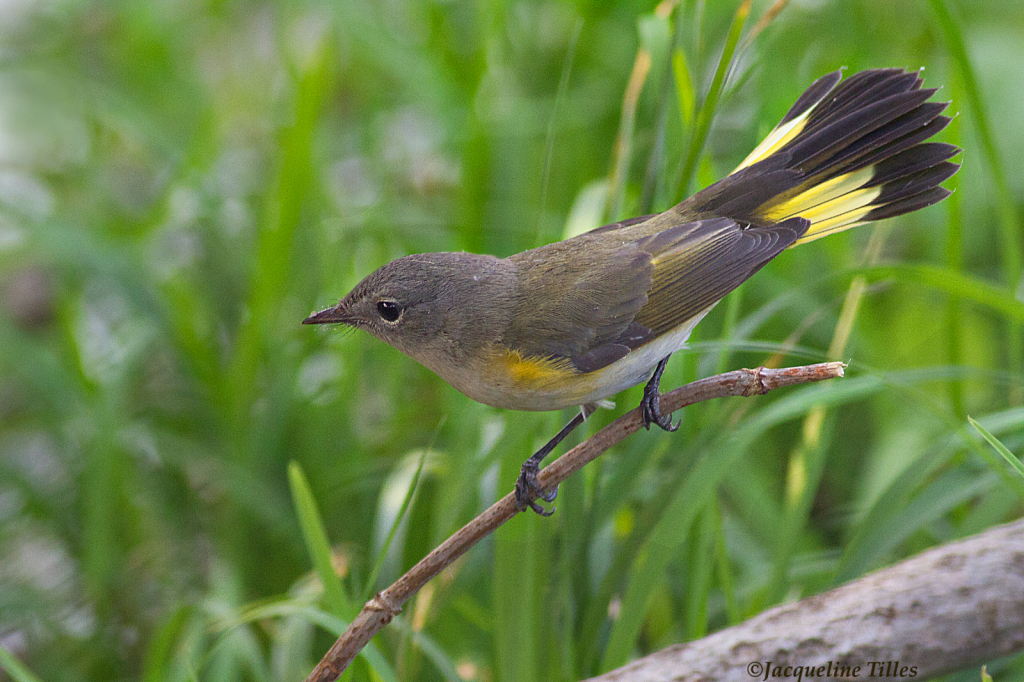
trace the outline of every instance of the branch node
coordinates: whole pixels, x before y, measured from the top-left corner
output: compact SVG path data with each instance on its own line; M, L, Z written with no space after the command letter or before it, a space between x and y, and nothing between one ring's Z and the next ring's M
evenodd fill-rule
M772 389L765 382L764 372L766 368L762 365L753 370L755 377L757 388L756 390L757 394L762 395L767 393Z
M394 602L386 591L376 593L374 597L366 603L365 608L371 611L381 612L384 615L385 623L389 622L397 615L401 613L401 605Z

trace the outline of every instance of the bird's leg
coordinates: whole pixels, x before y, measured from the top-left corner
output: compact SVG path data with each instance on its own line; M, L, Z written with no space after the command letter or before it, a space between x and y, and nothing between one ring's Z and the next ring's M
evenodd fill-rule
M588 404L581 406L579 413L572 418L554 437L523 463L515 488L516 504L519 510L524 511L528 507L541 516L550 516L555 511L554 507L546 511L541 505L536 502L538 498L548 502L553 501L557 495L557 485L553 490L545 492L541 489L537 478L540 463L553 451L556 446L588 417L596 409L596 405Z
M661 377L664 371L670 356L666 356L658 364L653 374L644 389L644 396L641 403L643 424L648 431L652 423L669 432L676 431L679 427L680 422L672 423L670 416L662 414L660 410L660 391L659 386Z

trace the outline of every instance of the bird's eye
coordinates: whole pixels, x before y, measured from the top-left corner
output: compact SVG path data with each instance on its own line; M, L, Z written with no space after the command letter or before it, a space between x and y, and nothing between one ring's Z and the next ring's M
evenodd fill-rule
M382 300L377 302L377 310L382 319L388 322L394 322L398 320L401 315L402 311L401 307L395 301L389 300Z

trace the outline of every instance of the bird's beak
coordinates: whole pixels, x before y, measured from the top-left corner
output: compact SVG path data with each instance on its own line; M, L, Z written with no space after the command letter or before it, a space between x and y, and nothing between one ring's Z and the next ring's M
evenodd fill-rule
M344 312L340 303L338 305L313 314L303 320L302 324L317 324L340 323L346 323L350 322L350 318Z

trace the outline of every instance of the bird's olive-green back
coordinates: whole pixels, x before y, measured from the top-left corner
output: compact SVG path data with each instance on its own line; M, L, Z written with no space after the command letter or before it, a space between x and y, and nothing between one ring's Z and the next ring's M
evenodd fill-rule
M512 256L519 288L510 325L502 341L525 355L566 357L574 361L581 372L599 369L663 334L668 333L711 306L793 242L806 230L807 221L797 219L764 228L749 228L725 217L685 223L678 212L672 210L657 215L607 226L584 235Z

